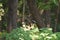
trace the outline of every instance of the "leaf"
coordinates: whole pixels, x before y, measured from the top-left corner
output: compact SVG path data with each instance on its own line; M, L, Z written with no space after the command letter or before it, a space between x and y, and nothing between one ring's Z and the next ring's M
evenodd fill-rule
M53 0L54 4L58 6L58 0Z
M2 3L0 3L0 7L2 7Z

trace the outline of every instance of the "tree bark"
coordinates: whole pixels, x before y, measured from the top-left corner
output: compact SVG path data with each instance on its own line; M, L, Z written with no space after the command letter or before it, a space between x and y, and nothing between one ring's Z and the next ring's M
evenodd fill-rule
M17 20L17 8L18 0L8 0L8 11L7 16L8 14L7 23L7 29L9 33L12 29L13 29L17 27L17 22L16 24Z
M2 31L1 27L2 29L2 24L0 19L0 32Z
M37 7L36 3L35 2L37 1L33 0L27 0L27 3L29 7L30 11L30 12L34 18L34 20L35 20L38 27L39 28L45 27L45 25L42 18L41 17L39 10Z
M50 24L51 20L50 15L50 10L45 10L45 21L46 27L50 28Z
M56 16L55 23L54 32L57 32L58 31L57 26L59 26L60 24L60 0L58 1L58 5L56 11L55 9Z
M49 9L45 9L44 13L45 15L45 23L46 27L48 27L49 29L51 20L50 13L50 7ZM44 0L45 5L47 5L49 1L50 0Z
M59 0L58 4L59 2L58 7L58 23L60 23L60 0Z

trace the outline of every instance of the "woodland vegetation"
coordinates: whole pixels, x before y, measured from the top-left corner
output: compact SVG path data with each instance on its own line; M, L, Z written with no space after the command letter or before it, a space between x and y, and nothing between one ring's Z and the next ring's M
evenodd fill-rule
M0 0L0 40L60 40L60 0Z

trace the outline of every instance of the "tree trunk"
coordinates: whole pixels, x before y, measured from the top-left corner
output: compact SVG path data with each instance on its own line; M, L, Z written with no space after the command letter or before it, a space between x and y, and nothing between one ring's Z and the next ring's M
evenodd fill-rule
M56 11L55 9L56 16L55 23L54 32L58 31L57 28L58 25L59 27L60 23L60 0L58 1L58 5Z
M44 13L45 15L45 23L46 27L48 27L49 29L51 20L50 15L50 7L49 9L45 9ZM44 3L47 5L49 1L50 0L44 0Z
M1 27L2 29L2 24L0 19L0 32L2 31Z
M59 0L58 4L59 2L58 9L58 23L60 23L60 0Z
M39 12L39 8L38 10L37 6L35 2L37 1L33 0L27 0L27 3L29 7L30 11L30 12L34 18L34 20L35 20L38 27L39 28L45 27L45 25L42 18L41 17L40 13Z
M46 27L48 27L49 29L51 20L50 15L50 10L45 10L45 21Z
M17 20L17 8L18 0L8 0L8 11L7 16L8 14L7 23L7 29L9 33L12 29L13 29L17 27L17 22L16 24Z

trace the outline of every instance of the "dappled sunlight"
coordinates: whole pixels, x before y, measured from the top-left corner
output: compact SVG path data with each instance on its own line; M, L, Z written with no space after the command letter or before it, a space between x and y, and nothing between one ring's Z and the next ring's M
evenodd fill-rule
M0 40L60 40L60 0L0 0Z

